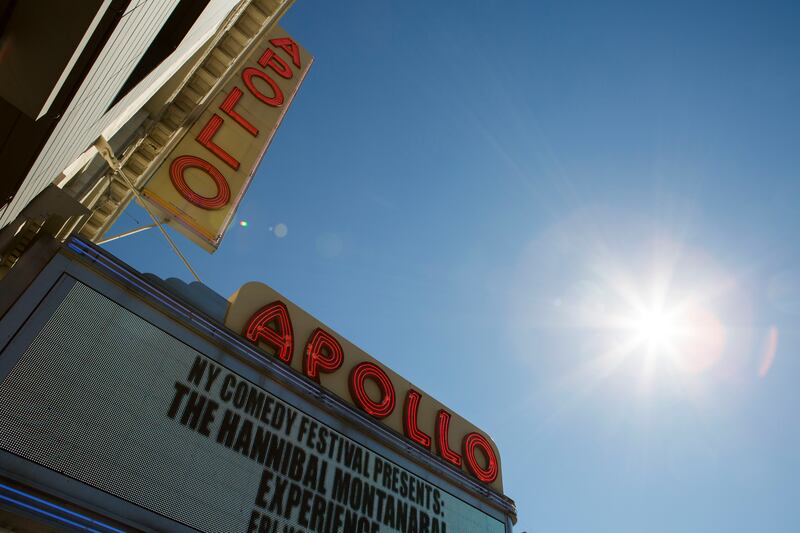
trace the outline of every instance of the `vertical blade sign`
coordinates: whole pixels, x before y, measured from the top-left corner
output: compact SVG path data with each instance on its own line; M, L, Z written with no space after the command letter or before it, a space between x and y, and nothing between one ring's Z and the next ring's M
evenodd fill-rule
M156 170L143 191L143 195L172 226L209 252L216 251L275 132L314 59L283 30L275 26L244 61L237 64L235 73L221 88Z

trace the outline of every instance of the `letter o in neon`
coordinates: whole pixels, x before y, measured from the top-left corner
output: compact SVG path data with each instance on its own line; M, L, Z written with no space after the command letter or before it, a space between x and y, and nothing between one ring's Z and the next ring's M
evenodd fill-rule
M254 96L264 103L273 107L278 107L282 105L284 101L284 96L282 91L276 82L268 75L262 71L252 67L247 67L242 73L242 78L246 86ZM253 82L253 77L261 78L270 86L273 92L274 96L268 97L257 88Z
M497 478L499 470L496 456L492 447L486 438L478 433L472 432L465 437L463 441L463 455L466 461L469 471L479 480L488 484L494 482ZM480 448L488 463L486 467L481 466L476 457L476 448Z
M396 400L394 387L388 375L378 366L370 362L362 362L354 367L350 373L349 382L350 393L355 404L368 414L379 419L385 418L393 412ZM372 379L381 390L382 398L381 402L376 402L370 398L365 389L365 383L367 379Z
M170 179L177 191L188 201L198 207L209 210L218 209L227 205L230 199L230 189L227 180L214 165L196 156L185 155L175 159L170 166ZM195 192L187 183L184 175L187 168L196 168L205 172L214 182L217 188L217 194L212 197L205 197Z

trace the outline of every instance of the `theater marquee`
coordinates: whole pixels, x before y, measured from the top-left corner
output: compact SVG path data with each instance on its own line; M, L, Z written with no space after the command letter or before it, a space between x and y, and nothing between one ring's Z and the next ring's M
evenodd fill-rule
M305 532L502 533L506 525L442 488L437 477L422 477L375 450L363 445L311 412L290 404L234 369L201 352L159 326L80 281L64 276L51 293L57 304L44 304L21 333L27 340L20 351L6 349L0 358L0 453L10 453L188 527L206 532ZM405 384L391 373L392 384L401 392ZM303 319L296 315L297 333L304 332ZM345 343L344 358L356 353ZM331 371L319 369L323 383ZM316 353L313 335L309 353ZM431 402L423 396L421 406Z

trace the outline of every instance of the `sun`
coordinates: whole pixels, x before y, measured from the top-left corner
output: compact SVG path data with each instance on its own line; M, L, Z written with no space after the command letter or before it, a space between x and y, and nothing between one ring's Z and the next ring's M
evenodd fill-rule
M660 309L649 309L640 312L633 320L633 331L636 336L649 347L656 350L663 350L673 345L679 335L681 327L673 313L668 313Z
M539 341L532 333L544 332L549 343L556 340L564 343L565 352L582 356L568 376L577 380L598 381L615 375L641 392L654 391L663 384L702 384L714 381L728 371L732 355L744 349L732 341L741 335L740 327L748 318L748 303L737 276L717 262L708 250L698 249L674 235L670 228L647 223L626 223L621 227L616 219L608 223L591 212L564 223L532 244L526 252L524 268L514 280L514 328L526 346Z
M617 365L628 363L641 365L644 381L650 380L659 373L664 376L701 374L713 366L722 354L727 336L712 296L698 283L677 283L674 277L653 275L628 275L607 276L604 290L597 292L603 303L591 307L588 319L599 327L607 344L600 354Z
M624 357L637 357L643 360L647 369L665 364L677 370L691 374L701 373L715 363L721 354L725 338L724 328L715 313L701 301L672 301L668 298L660 298L658 305L644 305L641 297L636 300L636 304L620 311L615 322L623 327L615 328L618 346L624 346Z

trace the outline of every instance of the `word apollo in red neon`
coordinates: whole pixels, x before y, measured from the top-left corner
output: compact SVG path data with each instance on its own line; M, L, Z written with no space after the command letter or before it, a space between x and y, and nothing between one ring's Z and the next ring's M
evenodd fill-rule
M231 197L230 186L223 173L212 163L194 155L184 155L174 159L169 168L170 179L174 187L187 201L200 208L208 210L219 209L227 205ZM282 90L273 77L276 75L288 80L295 75L287 59L297 68L301 69L301 58L299 46L289 37L271 39L269 42L274 48L268 47L256 62L261 68L250 66L241 71L242 81L246 89L263 104L273 107L284 106L285 98ZM214 142L214 138L226 120L215 112L209 119L198 135L195 140L218 158L233 171L237 171L242 164L226 150ZM234 86L224 101L220 104L218 110L234 121L253 137L259 137L259 130L245 117L236 108L244 93L243 89ZM213 180L217 191L215 195L210 197L201 195L191 188L184 175L189 168L200 170ZM281 50L288 56L286 60L279 56L275 49ZM269 90L264 92L259 86Z
M443 409L439 410L433 438L418 426L418 410L424 397L417 391L410 387L406 392L403 407L403 430L405 437L428 451L434 443L437 455L459 470L464 462L470 474L484 483L490 484L498 478L499 467L496 455L487 438L476 432L471 432L464 436L460 453L449 448L449 433L451 414ZM379 365L366 361L357 364L351 369L348 380L348 387L353 403L364 412L377 419L383 419L392 414L396 407L396 391L392 380ZM274 301L255 312L246 323L242 335L255 344L264 343L274 350L275 357L287 364L291 364L295 342L291 319L286 305L280 301ZM316 328L309 337L303 351L303 372L309 378L319 383L321 373L333 374L343 366L345 356L342 346L334 336L320 328ZM376 400L367 393L366 384L370 380L380 392L380 399Z

